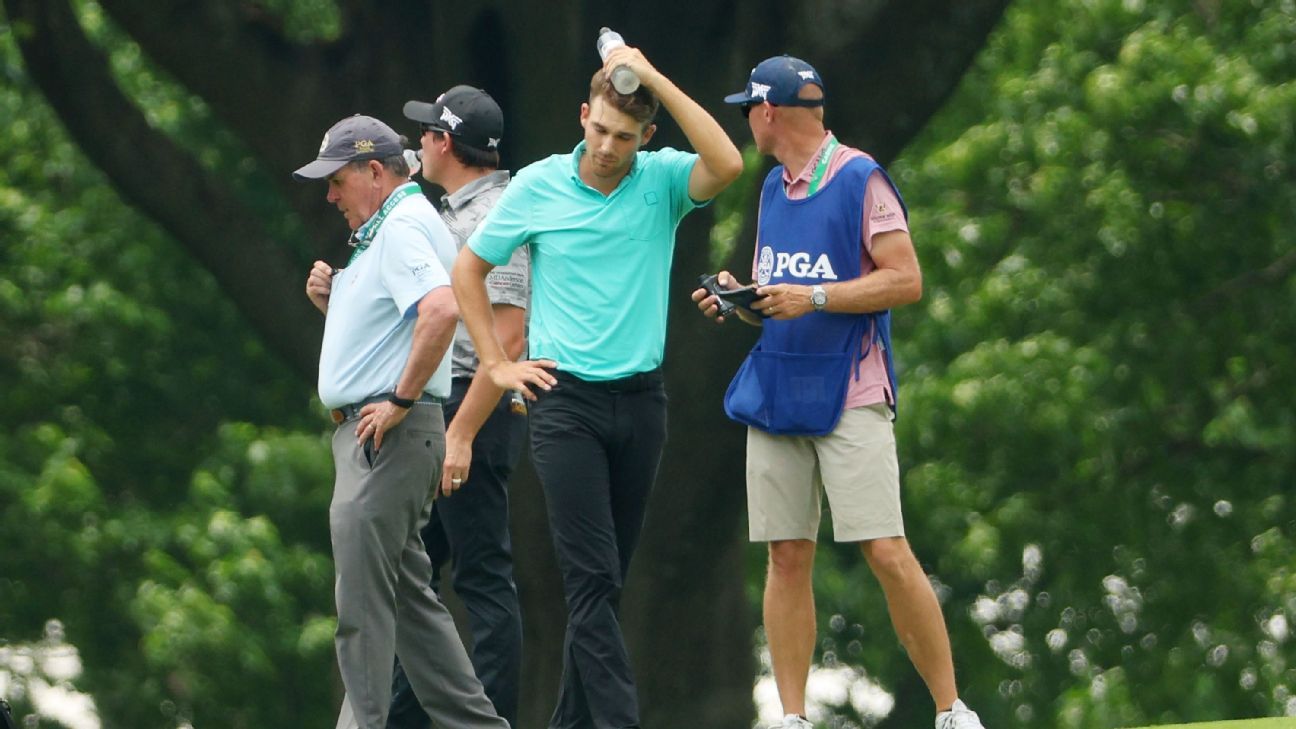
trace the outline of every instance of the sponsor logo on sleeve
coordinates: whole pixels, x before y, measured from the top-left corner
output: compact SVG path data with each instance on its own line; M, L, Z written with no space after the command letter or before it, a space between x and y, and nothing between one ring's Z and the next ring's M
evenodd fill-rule
M888 222L896 218L896 213L883 201L876 204L870 217L870 221L879 223Z
M432 273L432 266L428 263L424 262L413 266L410 269L411 274L415 280L422 282L426 280Z

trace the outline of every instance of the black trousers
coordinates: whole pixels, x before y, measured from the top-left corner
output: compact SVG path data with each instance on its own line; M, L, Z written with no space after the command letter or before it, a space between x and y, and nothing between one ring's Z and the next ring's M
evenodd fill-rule
M542 486L568 609L562 677L557 705L549 726L553 729L626 729L639 726L638 700L618 617L620 595L643 524L644 514L666 436L666 398L661 371L653 371L610 382L587 382L560 371L557 387L539 395L531 410L532 461Z
M434 501L430 519L420 532L433 566L432 589L439 589L441 568L450 559L453 585L467 612L473 643L470 661L497 713L516 728L522 653L522 622L518 596L514 579L509 528L508 481L524 446L527 427L527 414L512 412L509 394L504 395L474 438L469 478L450 496L439 495ZM388 729L425 729L431 726L399 665L393 679L393 697L387 725ZM444 409L447 426L455 417L471 382L467 378L454 379L451 396Z

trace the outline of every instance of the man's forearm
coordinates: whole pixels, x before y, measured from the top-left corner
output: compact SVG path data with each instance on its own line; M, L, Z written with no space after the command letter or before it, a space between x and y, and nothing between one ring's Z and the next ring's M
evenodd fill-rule
M496 386L484 369L478 368L448 430L449 435L473 440L505 391ZM496 337L504 345L506 357L511 361L519 359L525 347L525 313L522 309L507 305L492 307Z
M888 269L877 269L859 278L824 286L828 296L827 310L836 313L867 313L891 309L917 301L921 296L921 281L911 272Z
M448 437L462 437L470 441L474 439L505 391L501 388L495 385L487 373L479 369L474 375L467 391L447 430Z
M735 145L716 120L694 100L663 75L655 82L653 90L676 122L701 161L719 176L725 176L728 171L734 178L742 171L742 158Z
M433 300L420 304L419 311L413 334L410 354L394 392L399 398L416 399L421 396L429 380L448 351L454 335L457 318L457 312L452 294L448 287L443 287L444 293L439 289L428 294Z

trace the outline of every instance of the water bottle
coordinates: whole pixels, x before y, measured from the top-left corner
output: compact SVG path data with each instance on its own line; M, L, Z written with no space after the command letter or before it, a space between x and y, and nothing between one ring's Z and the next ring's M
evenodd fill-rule
M625 95L635 92L640 85L640 81L636 73L626 65L620 65L611 70L611 84L618 93ZM620 34L604 26L600 31L596 46L601 59L605 60L612 49L626 45Z

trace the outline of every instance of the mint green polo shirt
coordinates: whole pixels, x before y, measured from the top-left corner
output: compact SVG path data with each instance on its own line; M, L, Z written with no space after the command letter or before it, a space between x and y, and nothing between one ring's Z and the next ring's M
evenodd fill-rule
M578 164L586 146L583 140L570 154L554 155L521 169L466 245L486 262L503 266L518 246L529 245L532 267L532 301L529 334L529 359L554 359L559 369L593 381L616 379L659 367L663 359L668 306L668 286L677 226L684 215L700 205L688 196L688 182L697 155L669 148L651 152L639 151L627 175L608 197L579 180Z

